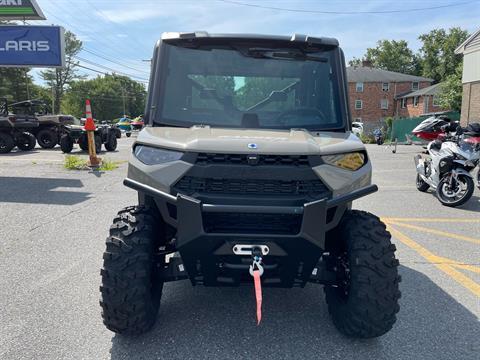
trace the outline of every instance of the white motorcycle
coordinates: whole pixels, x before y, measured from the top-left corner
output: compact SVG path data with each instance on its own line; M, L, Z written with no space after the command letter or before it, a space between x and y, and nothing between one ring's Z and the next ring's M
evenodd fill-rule
M427 149L429 156L419 154L415 156L415 161L417 173L416 184L418 191L426 192L430 187L436 191L437 198L443 205L451 207L457 207L467 202L473 194L475 186L472 173L480 161L480 149L478 145L463 138L461 129L456 136L450 138L445 141L436 140L429 143Z

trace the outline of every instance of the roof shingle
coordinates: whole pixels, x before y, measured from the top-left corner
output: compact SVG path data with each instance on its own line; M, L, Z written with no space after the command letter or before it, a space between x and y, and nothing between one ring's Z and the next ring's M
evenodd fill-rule
M433 79L405 74L400 73L381 69L368 67L359 66L357 67L347 67L347 76L348 82L401 82L422 81L433 82Z

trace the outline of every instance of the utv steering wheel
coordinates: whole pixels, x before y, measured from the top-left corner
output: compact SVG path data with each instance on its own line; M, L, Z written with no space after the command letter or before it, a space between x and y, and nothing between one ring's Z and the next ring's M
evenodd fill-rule
M282 112L277 118L276 120L282 123L283 124L287 124L288 122L288 118L291 117L297 118L306 117L318 117L320 121L321 122L325 122L326 118L324 114L319 110L315 108L296 108L298 109L293 109Z

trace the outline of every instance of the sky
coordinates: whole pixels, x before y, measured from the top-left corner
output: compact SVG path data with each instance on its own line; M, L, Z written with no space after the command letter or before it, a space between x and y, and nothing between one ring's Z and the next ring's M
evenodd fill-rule
M407 40L412 49L417 50L420 46L418 35L440 28L460 27L472 33L480 27L480 0L405 0L397 1L375 0L299 0L295 1L285 0L146 0L36 0L47 17L46 21L30 21L31 24L51 24L60 25L73 32L83 41L84 50L79 56L84 60L83 65L105 72L115 72L135 76L136 81L147 82L149 75L149 61L155 43L165 31L204 31L220 33L257 33L287 35L295 33L338 38L348 60L354 57L361 57L368 47L374 47L377 41L383 39ZM93 71L84 71L89 76L97 76ZM420 10L439 6L449 6L435 9ZM392 13L386 11L402 11Z

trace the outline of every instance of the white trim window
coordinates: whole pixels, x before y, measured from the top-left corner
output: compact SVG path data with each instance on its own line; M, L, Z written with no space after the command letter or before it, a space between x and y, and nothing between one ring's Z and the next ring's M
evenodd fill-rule
M403 109L407 108L408 100L408 98L402 98L401 101L401 108Z
M356 92L363 92L364 90L364 83L362 82L357 82L356 85Z
M388 82L384 82L383 84L382 82L382 91L387 92L389 91L389 84Z
M419 98L418 96L414 96L413 99L413 107L418 107L419 102Z
M433 95L433 99L432 103L433 107L440 107L441 105L439 99L440 98L436 95Z
M412 82L412 91L420 90L419 89L419 83L417 80L416 82Z
M381 99L380 106L381 109L387 110L389 105L388 99Z
M361 110L363 107L363 101L361 100L355 100L355 109L357 110Z

